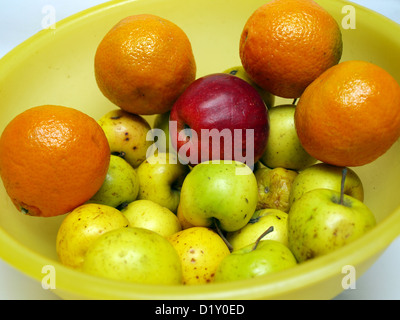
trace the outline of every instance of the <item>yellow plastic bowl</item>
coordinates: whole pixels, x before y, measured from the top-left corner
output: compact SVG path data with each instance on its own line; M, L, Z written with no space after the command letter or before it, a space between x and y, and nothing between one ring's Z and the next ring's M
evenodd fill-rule
M400 145L398 141L386 154L372 164L355 169L363 181L365 188L365 202L374 212L378 221L376 228L355 242L331 254L310 261L286 271L255 279L238 282L192 286L154 286L124 283L90 276L63 266L58 261L55 249L55 237L63 216L52 218L36 218L23 215L15 209L1 184L0 189L0 256L14 267L40 282L44 278L43 266L54 266L56 273L56 288L54 292L63 298L117 299L327 299L335 297L342 291L343 267L347 265L355 266L358 278L370 267L390 243L400 234L400 214L398 190L400 185ZM54 29L43 30L13 50L0 61L0 88L1 94L0 133L12 118L29 107L44 104L57 104L77 108L96 118L116 107L103 97L96 85L93 69L93 59L97 45L108 30L118 21L128 15L143 13L152 13L173 21L185 31L191 40L198 68L198 76L221 71L240 64L238 48L240 34L247 19L254 10L267 1L263 0L201 0L139 0L135 1L112 1L85 11L59 22ZM356 5L352 4L356 11L356 29L343 29L344 51L342 60L359 59L373 62L387 70L400 82L400 26L386 18ZM333 0L317 1L334 16L340 25L345 15L341 10L348 2Z

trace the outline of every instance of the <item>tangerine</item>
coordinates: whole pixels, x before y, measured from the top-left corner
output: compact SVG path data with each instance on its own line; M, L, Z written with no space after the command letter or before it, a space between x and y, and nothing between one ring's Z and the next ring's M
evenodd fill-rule
M128 16L118 23L107 33L98 46L95 56L95 75L98 86L104 95L116 105L127 112L144 115L158 114L168 112L177 98L196 77L196 65L190 41L182 29L170 21L154 15L146 14Z
M245 70L256 84L275 95L286 98L298 98L307 86L324 71L340 61L342 53L342 35L337 22L328 12L315 2L311 0L274 0L258 8L249 18L244 27L241 35L239 51L242 64Z
M323 162L338 166L361 166L373 161L385 153L400 136L400 86L390 74L380 67L370 62L353 60L340 63L327 70L308 86L298 102L295 113L295 127L302 146L311 155Z
M107 173L110 156L109 144L103 131L95 119L78 110L69 107L50 105L44 105L31 108L17 115L5 128L0 139L0 174L7 192L15 206L24 213L34 216L48 217L64 214L90 199L101 187Z

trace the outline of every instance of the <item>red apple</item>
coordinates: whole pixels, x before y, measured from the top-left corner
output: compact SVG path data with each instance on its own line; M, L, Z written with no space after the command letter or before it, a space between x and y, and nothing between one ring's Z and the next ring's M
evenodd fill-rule
M263 100L257 91L252 86L242 79L229 74L218 73L205 76L194 81L177 100L173 106L170 115L170 133L172 145L178 152L181 161L193 165L209 160L234 160L244 162L252 168L254 163L261 157L266 147L269 134L269 121L268 110Z

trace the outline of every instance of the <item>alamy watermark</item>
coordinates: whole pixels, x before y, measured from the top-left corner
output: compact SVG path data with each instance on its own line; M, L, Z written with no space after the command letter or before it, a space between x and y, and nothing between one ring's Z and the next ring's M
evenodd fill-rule
M42 267L42 269L41 273L44 274L45 274L41 282L42 288L46 290L51 289L56 289L56 271L54 266L52 265L46 265Z
M341 285L344 290L352 289L356 289L356 268L351 265L346 265L342 267L341 273L344 275L341 281ZM44 265L42 268L41 273L44 274L41 283L43 289L47 290L52 289L56 289L56 268L52 265Z
M342 19L341 24L343 29L356 29L356 10L354 6L350 5L346 5L342 7L342 14L346 14L345 15Z
M47 4L42 7L42 14L44 15L41 22L42 29L56 29L56 9L52 4ZM342 19L341 24L343 29L356 29L356 10L354 6L350 5L344 5L341 10L341 13L345 15Z
M254 146L254 129L225 129L221 130L215 129L201 129L199 133L190 128L185 128L178 132L176 121L169 121L170 132L178 133L168 139L166 134L162 129L154 128L147 133L146 140L155 142L147 149L146 158L157 159L157 162L168 161L171 163L177 163L178 161L182 164L196 164L211 159L215 162L220 161L221 158L226 162L233 159L246 164L252 169L255 163ZM179 156L166 158L162 154L167 151L167 146L170 151L173 146L177 146L180 141L180 146L178 152ZM221 150L223 151L221 157Z
M41 25L42 29L55 29L56 27L56 10L54 6L52 5L46 5L42 7L42 14L44 15L41 21Z
M341 285L344 290L351 289L356 289L356 269L354 266L350 265L346 265L342 267L342 274L346 274L345 275L342 279Z
M234 156L235 160L245 163L251 168L254 166L254 129L236 129L232 130L226 129L220 131L216 129L208 130L201 130L200 135L195 131L189 128L185 128L175 137L171 137L176 145L178 140L185 142L179 151L180 156L183 154L187 156L169 157L168 161L176 163L179 161L184 164L193 163L197 163L199 159L205 159L209 158L210 149L206 147L211 141L213 145L211 149L211 158L217 159L213 162L217 162L220 155L221 138L224 142L224 154ZM146 139L154 142L151 147L147 150L147 158L153 156L157 158L157 151L162 153L166 151L165 145L172 148L164 131L156 128L148 132ZM56 29L56 8L49 4L42 7L41 11L43 15L40 26L44 29ZM350 5L346 5L342 7L341 13L345 15L340 22L343 29L356 29L356 10L354 6ZM343 277L341 283L342 289L356 289L356 270L354 266L350 265L344 265L342 271ZM43 289L56 289L56 268L52 265L45 265L42 269L43 277L41 283ZM157 161L167 161L166 157L163 158L159 157ZM175 126L176 133L176 122L169 122L170 126ZM248 174L247 170L236 173L240 174ZM243 154L243 145L245 145L246 154ZM203 154L197 154L200 149Z

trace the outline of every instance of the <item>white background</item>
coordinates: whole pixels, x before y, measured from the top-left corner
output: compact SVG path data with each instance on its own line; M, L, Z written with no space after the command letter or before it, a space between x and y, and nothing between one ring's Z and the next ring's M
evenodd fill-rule
M56 17L57 21L87 8L106 2L101 0L81 0L77 1L63 0L0 0L0 7L0 58L20 43L42 29L42 21L46 13L41 11L47 4L55 8ZM381 257L356 283L356 289L347 289L335 299L400 299L400 236L390 246ZM29 278L0 260L0 299L4 300L29 299L59 299L51 291L42 289L41 284ZM400 0L353 0L357 3L385 15L400 24Z

